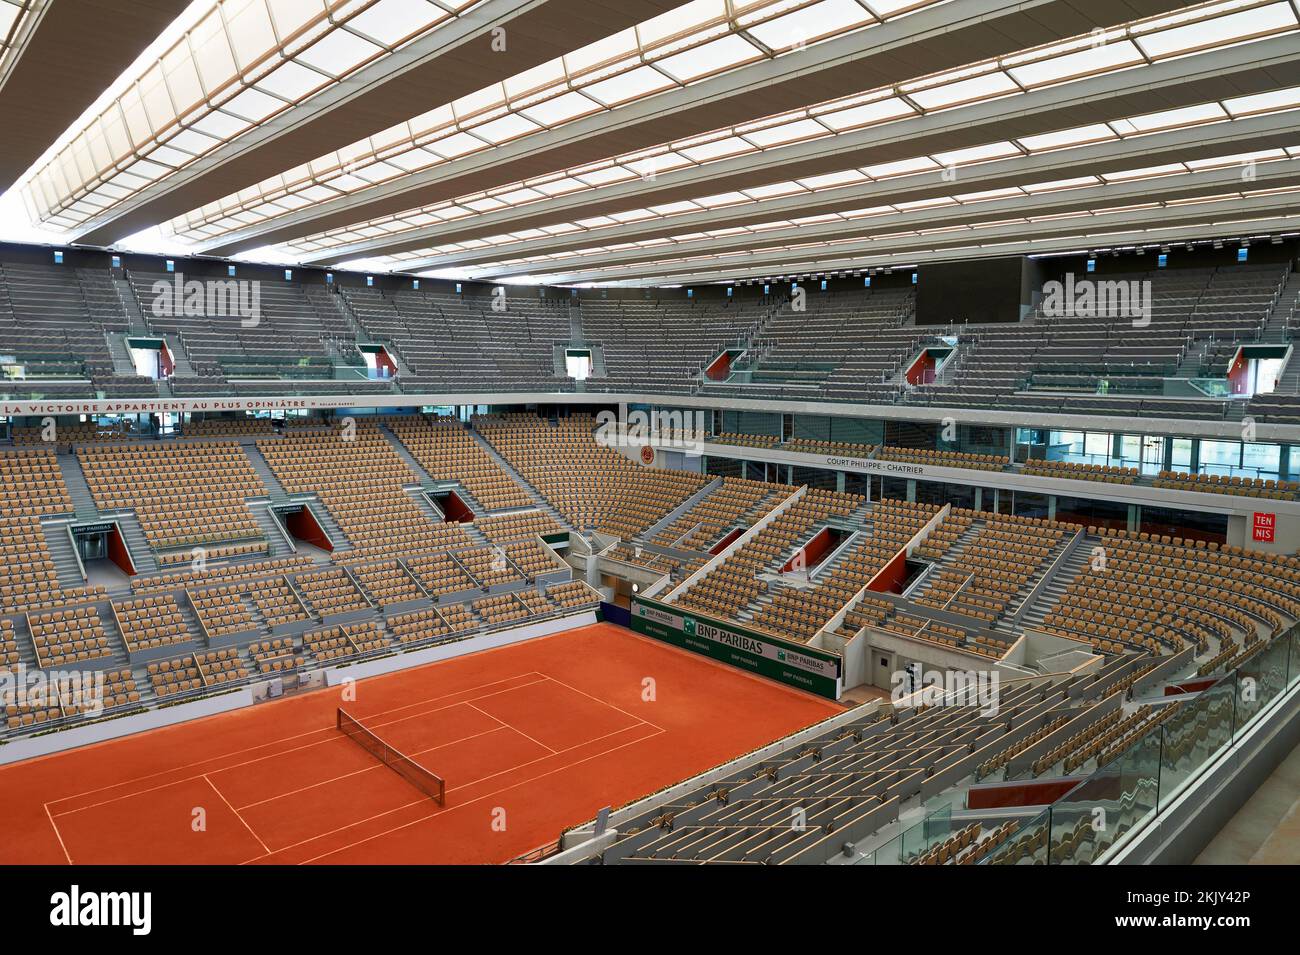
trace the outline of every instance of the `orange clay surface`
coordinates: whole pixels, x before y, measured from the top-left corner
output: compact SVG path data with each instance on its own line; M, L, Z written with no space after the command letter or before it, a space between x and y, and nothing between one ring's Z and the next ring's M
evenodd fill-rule
M840 707L604 623L360 681L350 702L334 687L0 768L0 863L148 864L333 863L500 863L553 840L566 827L591 819L602 806L618 807L841 711ZM389 744L446 779L446 806L442 808L334 727L339 704ZM643 680L653 679L655 701L643 701Z

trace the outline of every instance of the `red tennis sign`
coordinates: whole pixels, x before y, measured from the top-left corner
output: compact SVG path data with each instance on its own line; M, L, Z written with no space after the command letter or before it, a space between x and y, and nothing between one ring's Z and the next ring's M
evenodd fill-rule
M1274 542L1275 536L1276 515L1272 513L1255 512L1253 516L1253 540L1259 542Z

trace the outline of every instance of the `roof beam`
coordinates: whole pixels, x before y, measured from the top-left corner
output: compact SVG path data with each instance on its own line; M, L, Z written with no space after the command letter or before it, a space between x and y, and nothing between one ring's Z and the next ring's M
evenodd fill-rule
M1262 231L1294 230L1300 207L1300 192L1286 194L1257 196L1226 203L1190 204L1167 208L1137 210L1113 216L1072 218L1036 223L1013 223L987 228L963 228L947 233L902 238L868 239L835 247L818 244L805 249L785 249L736 258L736 263L708 262L650 263L618 269L583 269L563 273L545 272L547 284L560 285L613 282L657 285L737 279L756 275L798 272L825 272L914 262L921 253L935 253L946 259L1005 255L1009 246L1037 251L1036 240L1063 239L1063 249L1134 243L1149 244L1195 238L1209 238ZM1272 223L1241 225L1248 221Z
M1071 0L953 0L859 32L814 45L801 52L768 60L508 143L487 151L277 217L199 247L204 254L227 255L525 179L847 95L935 72L1089 32L1100 24L1113 24L1193 5L1183 0L1094 0L1085 11Z
M0 79L0 128L4 144L0 151L0 192L7 190L46 151L188 5L188 0L43 0L28 15L32 22L23 26L25 38L13 67Z
M817 216L880 205L919 201L957 194L969 194L1057 180L1300 145L1296 114L1285 113L1257 117L980 163L958 168L956 182L943 181L933 170L879 181L817 190L777 198L628 223L547 238L533 238L489 247L439 255L400 264L403 272L478 265L520 257L575 251L608 242L639 242L702 231L728 229L787 219ZM341 249L322 263L309 257L308 264L327 264L360 254L354 246L346 257ZM596 205L581 211L581 217L601 215L605 210Z
M1061 215L1153 203L1203 199L1235 192L1279 189L1300 186L1300 159L1274 161L1260 167L1254 179L1245 183L1239 168L1171 175L1155 179L1137 180L957 205L948 205L868 218L799 225L757 233L680 241L667 245L584 254L582 258L594 268L608 268L650 262L662 263L665 257L719 255L822 240L837 241L885 232L891 235L908 230L934 229L960 225L976 226L1013 219ZM540 262L488 269L469 278L486 281L553 271L565 264Z
M384 130L418 114L526 70L679 5L675 0L487 0L466 14L376 62L292 109L235 139L176 174L160 180L87 222L70 237L81 244L104 245L238 191L273 175ZM493 29L506 28L509 40L505 51L493 51Z
M1300 51L1292 35L1131 69L824 138L659 174L653 181L637 180L481 215L441 226L348 246L346 251L311 256L310 261L324 265L382 252L403 251L569 221L593 214L607 214L869 165L890 162L1208 102L1289 87L1300 67ZM229 254L231 246L204 251Z

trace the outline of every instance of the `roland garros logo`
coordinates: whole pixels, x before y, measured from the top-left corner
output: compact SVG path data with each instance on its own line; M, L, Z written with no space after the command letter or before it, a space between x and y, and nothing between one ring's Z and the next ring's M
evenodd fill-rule
M640 458L642 463L647 466L652 465L655 459L655 448L649 445L643 445L640 450Z

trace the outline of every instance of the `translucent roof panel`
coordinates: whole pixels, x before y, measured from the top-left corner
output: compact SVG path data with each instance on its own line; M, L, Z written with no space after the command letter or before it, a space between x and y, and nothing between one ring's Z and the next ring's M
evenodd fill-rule
M1154 18L1112 28L1103 35L1085 35L913 81L902 86L877 89L625 155L616 156L594 165L609 172L567 170L490 191L517 209L551 196L598 189L604 184L629 181L635 176L647 178L683 166L708 164L797 143L828 140L827 150L834 150L833 138L851 130L894 122L935 110L959 109L970 102L1006 98L1096 73L1143 69L1132 61L1143 61L1134 44L1138 39L1191 25L1215 43L1217 19L1256 16L1268 36L1300 28L1295 18L1278 17L1275 4L1260 0L1231 0L1186 10L1179 19ZM910 175L922 170L989 160L1017 154L1064 149L1166 129L1181 128L1295 105L1295 93L1281 92L1211 104L1029 136L1016 143L992 143L938 156L918 156L864 168L855 172L871 180ZM239 195L171 223L183 238L200 238L203 227L257 207L256 198ZM419 214L441 215L449 208L467 207L478 199L472 195L368 222L390 237L422 227L412 221ZM357 241L351 228L311 235L290 244L299 254L318 253ZM806 190L807 186L794 182L745 189L751 200ZM1222 43L1240 43L1240 29L1222 35ZM1189 55L1174 45L1166 45L1170 56ZM587 95L585 87L564 96ZM298 187L286 180L284 194ZM338 184L324 177L332 189ZM1162 57L1148 54L1153 63Z
M1251 160L1257 164L1294 157L1300 150L1299 146L1289 153L1282 148L1231 157L1129 169L1102 175L1080 175L1074 178L1027 181L1022 187L948 196L829 214L812 218L801 218L800 222L844 220L936 205L968 204L1014 196L1027 196L1099 185L1108 182L1132 182L1213 168L1230 168ZM608 236L622 234L615 228L624 222L660 218L669 222L683 214L744 204L760 211L764 206L745 191L640 209L614 217L597 217L570 223L564 234L586 231L595 244ZM404 269L443 257L450 259L473 249L500 248L504 252L528 252L513 234L503 234L472 242L450 243L440 247L400 253L386 258L388 269ZM812 194L829 187L867 180L862 170L852 170L856 175L840 174L810 178L794 184ZM727 234L754 233L788 226L788 220L775 220L727 229ZM658 242L683 242L685 234L654 239ZM579 250L576 255L595 255L599 246ZM976 156L969 156L963 165L974 165L983 160ZM550 259L544 256L525 257L525 261ZM935 162L930 161L927 168L937 168Z
M28 15L35 4L35 0L0 0L0 81L5 77L12 63L12 54L16 52L19 39L28 24Z
M588 233L593 245L549 254L529 254L530 245L516 233L451 244L432 249L402 253L377 260L385 270L424 268L427 260L437 256L453 259L459 254L494 249L511 258L502 261L532 265L573 258L584 259L621 247L650 247L662 244L676 244L704 236L754 235L798 225L852 220L942 206L959 206L1095 187L1109 182L1122 183L1154 179L1209 168L1230 168L1250 161L1260 165L1300 155L1300 134L1296 134L1299 145L1290 151L1275 149L1209 161L1136 168L1098 176L1088 175L1062 180L1029 181L1017 188L960 194L792 219L782 219L704 232L686 232L628 243L615 243L608 241L626 233L617 228L626 221L657 217L670 220L683 213L732 205L746 200L743 194L729 193L618 216L595 217L571 224L569 232L582 231ZM493 266L479 265L478 275ZM1063 215L1089 214L1072 212Z
M1058 215L1009 218L997 222L906 231L812 242L773 242L738 251L698 253L650 260L631 266L588 267L592 253L572 253L547 262L516 260L473 269L457 270L465 277L491 277L493 271L528 269L529 280L540 283L577 280L594 283L623 281L628 274L652 274L657 267L684 280L698 281L711 276L740 279L764 274L752 269L813 270L819 273L870 264L878 257L911 256L942 250L949 257L974 253L993 246L1022 241L1021 232L1025 227L1049 223L1075 223L1062 235L1051 238L1055 242L1078 240L1084 247L1105 243L1107 236L1137 231L1158 238L1173 226L1133 222L1132 214L1160 208L1160 204L1142 204L1121 208ZM1229 193L1167 204L1197 216L1197 228L1248 226L1255 218L1235 208L1234 202L1244 198L1240 193ZM943 238L945 245L930 248L918 247L916 239ZM782 257L780 267L751 261L758 255ZM906 252L891 251L890 243L910 239ZM950 244L954 236L969 236L969 244L957 246ZM1298 188L1273 191L1285 197L1300 196Z
M231 195L174 220L168 227L182 238L197 240L206 234L206 227L284 195L313 186L324 186L340 197L356 190L342 181L346 153L390 161L409 169L425 169L488 149L505 141L527 137L770 58L798 54L807 44L872 27L899 13L876 14L861 0L750 0L746 4L717 0L697 0L455 101L448 108L419 115L387 132L311 162L306 170L260 184L261 195ZM704 162L773 144L828 134L832 127L809 121L788 124L788 129L727 145L712 136L683 147L683 159L658 167L656 171L691 162ZM350 60L367 52L351 33L339 42ZM945 0L913 0L905 12L949 2ZM879 115L891 114L896 104L876 106ZM592 177L576 177L590 187ZM418 163L405 159L416 152Z
M106 108L75 133L68 131L66 144L24 183L29 204L42 222L69 229L126 196L104 191L104 186L146 158L151 161L152 181L170 176L275 115L297 105L416 38L426 36L483 1L451 3L438 0L217 0L196 14L196 24L155 61L119 81ZM128 180L126 197L140 184ZM0 9L13 6L12 0L0 0Z

